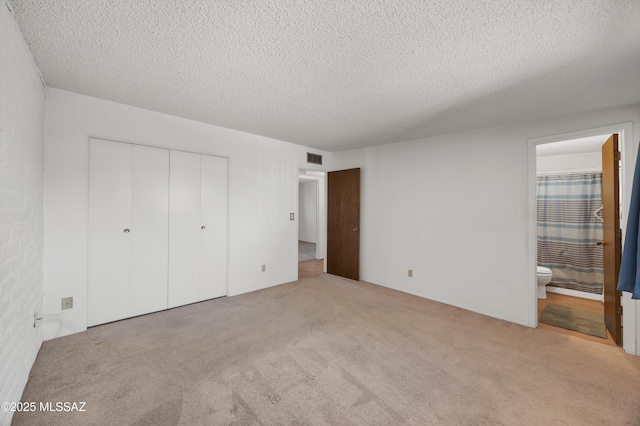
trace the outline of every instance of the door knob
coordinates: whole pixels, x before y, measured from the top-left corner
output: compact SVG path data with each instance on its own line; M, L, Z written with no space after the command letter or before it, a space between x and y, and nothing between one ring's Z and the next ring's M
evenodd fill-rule
M129 233L130 231L130 229L126 228L126 230L125 228L123 232L125 233Z
M597 240L596 245L603 246L605 245L605 242L603 241L598 241Z
M202 225L204 226L201 226L201 229L204 230L206 229L206 226Z
M354 229L353 227L353 232L355 232L359 230L356 226Z

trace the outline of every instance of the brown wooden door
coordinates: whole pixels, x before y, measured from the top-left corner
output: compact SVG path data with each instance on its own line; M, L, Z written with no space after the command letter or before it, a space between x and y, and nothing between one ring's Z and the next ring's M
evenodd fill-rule
M618 345L622 344L621 325L621 295L617 288L621 257L621 241L619 191L619 165L618 136L614 134L602 145L602 179L603 213L604 269L604 293L605 325Z
M328 202L327 231L327 272L336 275L359 281L360 245L360 168L356 169L328 172L327 191Z

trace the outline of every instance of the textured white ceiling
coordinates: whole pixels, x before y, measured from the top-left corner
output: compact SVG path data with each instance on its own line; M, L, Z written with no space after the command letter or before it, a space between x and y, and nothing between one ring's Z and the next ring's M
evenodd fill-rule
M278 0L215 1L203 0L9 0L9 5L49 86L331 151L394 142L536 119L555 115L640 103L640 0Z

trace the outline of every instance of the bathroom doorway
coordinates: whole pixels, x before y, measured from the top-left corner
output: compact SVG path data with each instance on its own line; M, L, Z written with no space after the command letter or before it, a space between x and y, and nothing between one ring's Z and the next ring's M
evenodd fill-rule
M612 258L615 235L611 234L613 229L619 229L620 212L618 179L619 163L613 153L613 143L617 144L618 135L603 133L579 138L562 140L536 145L536 182L537 266L550 269L552 273L551 282L538 291L537 310L540 326L571 334L577 334L609 344L621 344L620 313L620 294L614 289L619 265L619 239L614 263ZM615 211L611 209L611 198L611 194L615 194ZM603 219L603 208L606 212L607 223ZM608 262L605 268L605 251ZM604 238L608 241L605 249ZM605 320L605 310L609 315ZM612 218L616 224L611 226Z
M325 271L326 235L326 216L325 201L326 185L324 172L305 170L300 170L298 176L298 279L320 274Z

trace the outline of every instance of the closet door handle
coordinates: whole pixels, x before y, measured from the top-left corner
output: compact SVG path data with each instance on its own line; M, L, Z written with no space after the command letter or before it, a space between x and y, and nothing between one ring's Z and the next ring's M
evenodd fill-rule
M130 229L129 228L125 228L127 229L123 229L125 230L123 231L125 234L130 233Z
M202 227L201 225L201 230L205 230L206 228L207 227L203 225Z
M596 245L600 246L604 246L605 244L605 242L603 241L598 241L597 240Z

